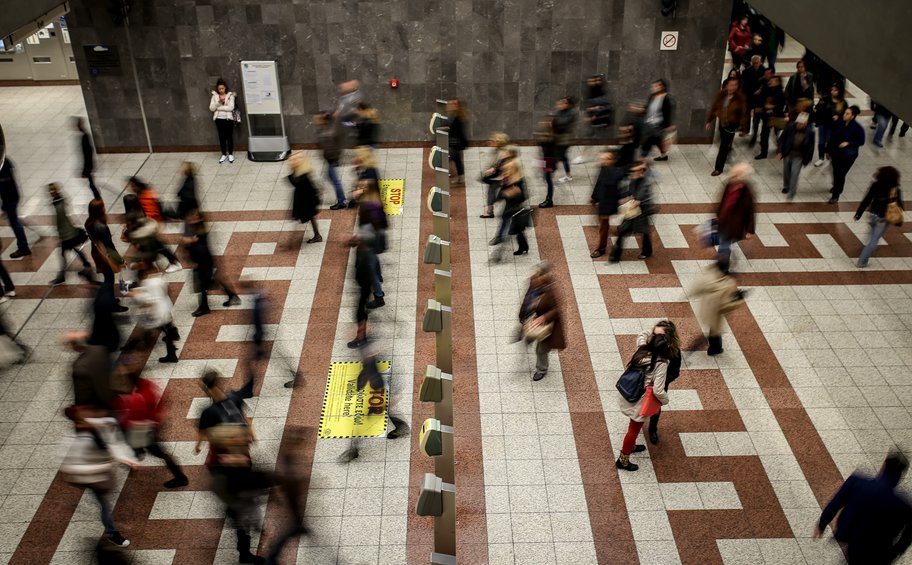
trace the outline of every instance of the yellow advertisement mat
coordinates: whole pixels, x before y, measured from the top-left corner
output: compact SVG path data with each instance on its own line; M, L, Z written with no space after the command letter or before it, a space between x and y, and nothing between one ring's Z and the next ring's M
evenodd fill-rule
M320 424L319 438L377 437L386 434L388 409L388 395L386 389L374 390L368 382L362 390L357 390L357 381L363 364L359 362L332 362L327 381ZM391 365L389 361L379 361L378 368L382 374L388 372Z
M383 204L385 213L392 216L401 214L404 197L404 187L405 183L404 179L382 179L378 181L381 194L381 200Z

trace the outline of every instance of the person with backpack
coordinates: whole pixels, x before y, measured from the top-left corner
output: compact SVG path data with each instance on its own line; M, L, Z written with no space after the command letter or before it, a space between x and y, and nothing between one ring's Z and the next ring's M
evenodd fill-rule
M669 361L666 373L666 390L680 375L681 366L682 360L680 346L680 340L676 325L670 320L660 320L651 331L644 332L644 337L647 342L656 334L662 334L666 336L669 346ZM659 443L657 429L661 414L661 408L660 410L651 416L648 428L648 435L650 442L654 445Z
M619 391L618 404L620 411L629 418L628 428L616 464L617 469L633 472L640 467L629 460L631 454L647 450L645 444L636 444L636 439L647 419L658 411L654 404L668 405L667 385L666 381L669 361L677 352L672 350L673 346L665 333L654 333L649 337L645 332L637 337L637 348L618 384ZM621 382L629 379L636 382L636 387L622 389Z
M871 226L871 234L868 242L863 249L856 264L860 268L866 268L870 257L874 254L880 239L891 224L897 226L902 224L904 207L900 187L900 173L895 167L885 166L878 169L874 177L874 181L870 186L865 196L859 205L853 218L857 222L862 216L865 210L869 210L869 222Z
M61 254L61 267L57 277L49 283L53 286L64 284L68 264L67 251L73 251L81 261L83 268L78 274L89 283L96 284L94 273L87 258L80 248L88 240L88 236L83 229L75 227L68 215L67 203L57 183L49 183L48 190L55 212L56 224Z
M255 497L271 484L266 474L253 470L250 447L256 440L252 419L245 414L245 400L253 397L253 375L250 371L245 385L237 391L226 391L224 378L216 371L209 369L200 378L201 386L213 403L201 413L198 425L198 437L194 450L195 454L200 454L204 442L209 444L206 465L213 479L213 491L226 505L227 516L234 525L237 539L236 544L240 563L264 563L265 559L252 553L250 530L256 526Z

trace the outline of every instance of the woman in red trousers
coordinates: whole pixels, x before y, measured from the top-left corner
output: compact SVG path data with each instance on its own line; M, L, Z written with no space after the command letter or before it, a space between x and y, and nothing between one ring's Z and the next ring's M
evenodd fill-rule
M652 385L654 395L661 405L666 405L668 401L666 379L669 360L678 353L671 348L676 348L664 333L654 333L650 336L641 333L637 341L638 348L628 365L628 369L638 367L645 373L644 386ZM641 415L644 401L648 394L644 394L633 404L620 395L618 402L621 412L630 418L627 432L616 465L620 469L628 471L636 471L639 466L629 461L630 453L645 451L646 445L636 445L636 439L649 415Z

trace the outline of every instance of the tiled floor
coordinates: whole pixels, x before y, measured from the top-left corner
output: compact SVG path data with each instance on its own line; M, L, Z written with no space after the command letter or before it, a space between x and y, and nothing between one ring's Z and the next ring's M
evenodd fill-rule
M912 354L912 228L891 229L868 269L859 272L852 264L868 234L865 226L851 218L875 168L889 163L911 176L909 139L891 138L881 151L867 144L848 181L843 205L824 205L830 179L829 167L806 170L795 203L784 202L779 161L756 161L740 139L733 158L752 160L759 207L757 237L734 251L742 286L751 288L746 307L729 315L724 355L709 359L696 343L700 333L687 292L694 275L713 255L696 244L692 228L713 214L723 180L709 177L716 148L699 145L677 147L668 163L656 164L658 213L654 218L655 256L639 262L634 241L620 265L588 258L597 234L588 198L598 169L593 163L574 167L574 181L557 186L554 209L537 211L529 255L491 262L495 220L479 219L484 192L475 180L488 157L487 150L471 148L466 155L468 187L452 189L459 562L475 564L585 563L841 563L841 555L833 542L809 540L814 518L842 478L858 468L871 472L893 445L912 454ZM256 397L249 403L259 435L254 460L267 469L291 446L289 430L317 426L329 362L356 360L345 344L352 336L356 292L346 240L354 225L351 213L323 211L319 218L324 244L302 245L302 227L286 219L290 196L284 164L238 163L219 166L213 154L101 155L99 176L115 214L125 176L137 173L154 184L165 201L173 198L181 160L198 161L204 207L212 213L212 244L230 278L266 288L274 306L269 318L270 359L257 370ZM35 243L36 254L24 261L3 260L18 285L18 297L0 308L4 317L35 350L29 363L0 374L0 563L89 563L101 530L94 503L57 476L59 443L69 429L60 411L72 398L68 367L73 357L58 345L60 332L86 326L89 290L75 283L48 289L58 261L52 237ZM166 444L187 469L191 485L170 493L159 487L167 472L156 462L118 479L116 517L133 542L129 554L138 563L226 563L235 560L233 536L218 502L209 492L202 456L193 455L194 421L206 403L194 380L207 365L241 381L248 352L250 303L194 320L195 300L187 271L168 276L176 294L175 321L184 337L177 366L148 365L147 372L164 389L171 420L164 432ZM415 434L404 440L364 439L359 459L345 466L335 462L348 440L306 440L299 454L309 479L305 509L312 532L293 551L302 565L425 563L433 541L432 522L413 513L418 481L434 465L417 450ZM382 256L387 305L371 314L371 328L392 368L396 411L417 428L431 412L415 395L426 364L433 363L433 340L421 331L420 316L433 287L433 272L420 253L432 225L421 194L433 181L422 148L379 150L381 176L406 179L404 213L391 219L390 252ZM67 116L83 113L76 87L3 88L0 115L25 193L24 212L44 235L52 231L44 183L62 181L75 214L82 211L90 193L75 172L75 140L64 134ZM676 320L685 338L684 368L661 424L662 443L635 457L642 470L619 476L612 464L627 423L616 409L615 379L634 347L634 335L665 316ZM531 383L534 354L513 340L516 313L531 271L540 258L554 263L570 347L553 358L547 379ZM536 149L522 148L533 204L544 197L544 184L536 172ZM278 500L267 501L263 549L280 526ZM281 386L296 368L306 377L293 391ZM11 231L1 227L4 258L11 249Z

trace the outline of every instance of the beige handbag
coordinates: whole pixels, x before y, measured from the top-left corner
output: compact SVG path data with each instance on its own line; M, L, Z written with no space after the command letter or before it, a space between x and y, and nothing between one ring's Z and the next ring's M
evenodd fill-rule
M622 216L624 220L631 220L641 215L642 212L639 203L631 199L619 205L618 209L618 213Z
M553 330L553 323L541 324L533 324L534 317L529 317L523 324L522 332L523 338L527 343L538 342L547 339L551 334Z

